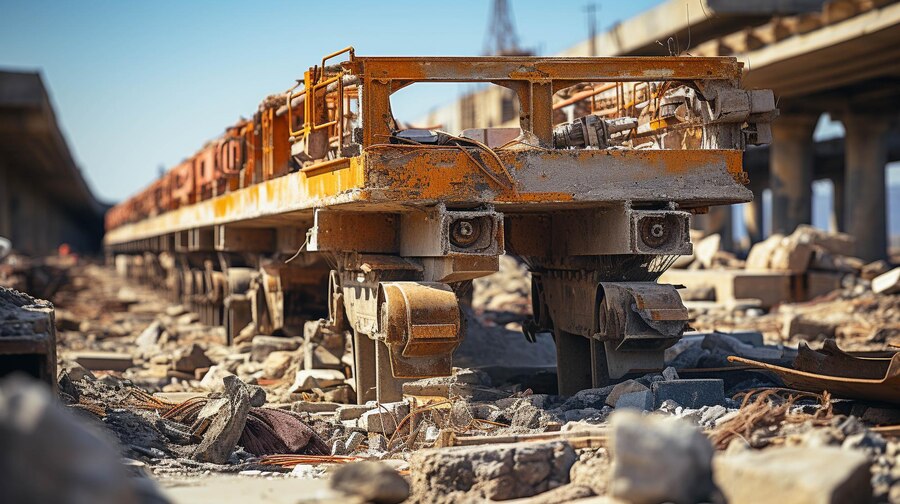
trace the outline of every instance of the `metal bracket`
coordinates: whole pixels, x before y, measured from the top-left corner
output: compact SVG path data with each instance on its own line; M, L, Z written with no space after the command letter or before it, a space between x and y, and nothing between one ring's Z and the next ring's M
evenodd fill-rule
M448 285L434 282L384 282L379 285L378 299L379 315L379 329L375 336L386 343L390 351L390 358L393 377L400 378L418 378L451 374L452 354L461 341L461 318L456 295Z

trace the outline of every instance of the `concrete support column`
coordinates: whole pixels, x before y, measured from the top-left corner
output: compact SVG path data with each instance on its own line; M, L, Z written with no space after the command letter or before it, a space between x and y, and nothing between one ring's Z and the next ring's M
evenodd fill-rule
M692 227L703 232L705 236L713 234L719 234L721 238L721 248L729 251L733 249L733 236L731 218L731 206L711 206L707 214L696 215L692 217Z
M887 219L885 169L887 161L887 135L891 121L883 115L846 114L841 118L845 128L845 165L844 222L846 231L856 238L856 255L865 260L876 260L887 256Z
M830 218L830 223L833 229L840 232L845 231L844 215L845 209L845 197L846 191L845 178L845 170L838 174L836 174L830 178L833 185L833 201L832 212Z
M772 192L772 232L789 234L800 224L807 224L811 222L811 209L813 146L812 135L819 116L809 114L783 115L773 122L773 140L770 150L770 181Z
M763 210L762 193L769 184L768 177L760 176L751 174L748 188L753 194L753 200L744 206L743 216L744 222L748 237L750 246L763 240Z

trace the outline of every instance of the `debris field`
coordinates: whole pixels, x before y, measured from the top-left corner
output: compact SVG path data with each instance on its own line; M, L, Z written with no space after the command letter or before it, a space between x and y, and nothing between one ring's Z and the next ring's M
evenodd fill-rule
M255 335L226 346L222 329L201 324L197 315L164 300L157 291L125 281L110 267L88 263L21 266L17 277L57 275L52 306L3 288L1 338L24 335L23 319L53 316L56 328L59 408L45 390L14 376L0 386L0 419L19 401L38 401L48 405L37 426L59 425L53 437L36 436L12 418L4 420L3 439L55 455L57 470L96 472L112 485L103 492L126 492L138 502L165 502L228 477L274 489L300 481L314 484L306 494L293 496L291 502L454 502L515 499L519 502L554 502L601 498L603 502L757 502L786 498L791 502L900 502L900 399L893 356L900 299L896 283L883 287L898 272L876 264L843 270L839 288L806 301L762 308L757 300L717 300L691 306L692 287L687 288L686 302L695 312L694 329L666 352L666 367L566 397L556 395L552 338L543 333L531 344L521 335L521 324L530 314L526 268L504 256L500 273L476 282L468 315L469 337L459 350L452 376L405 382L402 402L354 404L345 339L311 329L301 337ZM740 273L726 253L714 252L708 267L684 270L702 272L724 265ZM102 439L92 450L63 439L68 431ZM102 461L92 470L64 462L90 456ZM820 332L796 329L796 319L817 321ZM490 348L509 349L502 362L491 361ZM1 472L13 482L21 471L9 468ZM814 245L810 263L821 256L820 245ZM702 241L692 265L702 261ZM814 269L790 274L813 275Z

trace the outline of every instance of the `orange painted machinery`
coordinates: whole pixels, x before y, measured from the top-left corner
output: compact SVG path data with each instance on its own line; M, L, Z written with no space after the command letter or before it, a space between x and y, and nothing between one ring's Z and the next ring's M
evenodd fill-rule
M518 256L531 269L533 315L524 325L528 340L549 331L557 342L559 390L563 395L618 379L635 370L660 367L664 349L676 342L687 324L687 313L674 287L654 282L678 255L691 253L690 217L712 206L750 201L741 162L744 146L768 141L770 121L777 115L772 92L740 89L741 66L734 58L357 57L351 47L330 55L308 70L296 88L265 99L252 119L238 122L144 191L112 209L107 216L106 248L122 272L158 285L199 312L207 323L224 325L230 339L256 334L301 334L336 358L321 360L351 376L356 399L396 400L404 380L450 373L453 352L466 333L461 301L474 279L496 272L501 253ZM435 82L468 82L505 87L519 113L509 126L449 132L406 127L392 116L391 95L408 86Z

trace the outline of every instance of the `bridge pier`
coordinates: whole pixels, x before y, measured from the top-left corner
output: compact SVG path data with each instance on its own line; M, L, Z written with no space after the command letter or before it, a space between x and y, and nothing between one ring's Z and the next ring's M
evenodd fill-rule
M818 119L818 115L808 114L786 114L772 123L773 141L770 148L770 185L772 192L772 233L790 234L799 224L811 223L811 188L813 165L813 140L812 135Z
M744 206L743 217L749 242L747 248L751 245L759 242L764 239L763 232L764 228L763 219L763 192L769 185L769 177L761 174L750 173L750 181L748 188L753 192L753 200Z
M875 260L884 258L887 253L887 220L885 168L887 161L887 135L889 131L890 119L884 115L849 113L841 117L845 130L845 176L843 200L845 231L856 237L856 256L866 260Z

